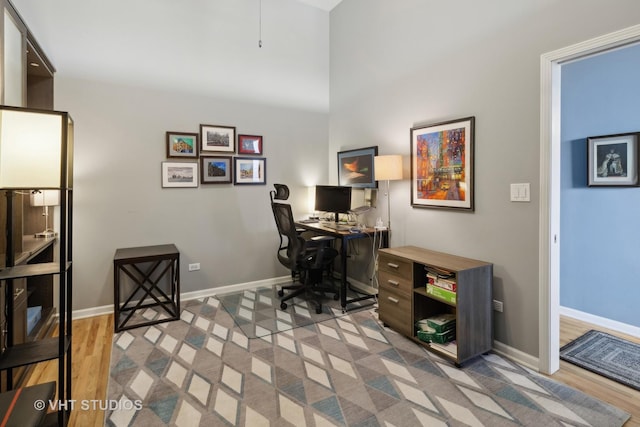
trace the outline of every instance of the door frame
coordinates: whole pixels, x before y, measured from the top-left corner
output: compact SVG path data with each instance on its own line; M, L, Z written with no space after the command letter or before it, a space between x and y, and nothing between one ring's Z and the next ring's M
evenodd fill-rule
M640 25L637 25L541 55L540 70L541 74L540 123L540 192L539 225L539 344L538 370L550 375L559 369L560 267L560 174L561 86L561 70L562 64L596 54L626 46L640 41Z

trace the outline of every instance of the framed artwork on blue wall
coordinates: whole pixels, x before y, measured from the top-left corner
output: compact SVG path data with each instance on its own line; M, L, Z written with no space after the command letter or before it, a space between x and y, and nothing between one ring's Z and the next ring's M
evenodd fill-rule
M640 185L638 177L638 161L639 157L638 140L639 132L629 133L589 137L587 138L588 150L588 186L636 186Z

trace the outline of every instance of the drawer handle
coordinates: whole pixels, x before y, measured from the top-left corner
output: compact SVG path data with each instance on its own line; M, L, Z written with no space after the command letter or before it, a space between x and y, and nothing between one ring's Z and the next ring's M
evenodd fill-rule
M399 282L394 280L388 279L388 283L392 285L393 286L397 287L399 286Z
M399 303L399 300L393 297L390 297L389 295L388 300L396 304Z
M387 262L388 267L395 269L398 269L399 267L399 265L394 263L389 262L388 264Z

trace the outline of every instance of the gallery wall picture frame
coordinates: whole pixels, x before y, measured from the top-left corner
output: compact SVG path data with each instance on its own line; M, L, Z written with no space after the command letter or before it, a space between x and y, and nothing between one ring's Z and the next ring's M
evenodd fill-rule
M433 208L456 209L470 211L474 211L474 138L475 116L414 127L410 129L411 169L411 206L421 208Z
M238 154L257 155L263 155L263 137L258 135L250 135L238 134Z
M603 186L612 186L631 187L640 185L638 170L640 157L638 142L640 132L627 133L588 137L587 141L588 187Z
M266 185L266 158L248 157L234 157L235 164L234 167L234 185Z
M182 162L166 161L162 163L162 188L189 188L198 187L198 162Z
M375 180L374 159L378 152L378 145L364 148L337 152L338 180L338 185L343 186L348 186L356 188L377 188L377 181Z
M173 131L166 131L166 148L167 158L198 158L198 134L196 133L179 132Z
M232 126L211 125L201 124L200 127L200 153L211 152L235 153L236 133L236 128Z
M200 158L201 184L232 184L233 170L232 156L203 156Z

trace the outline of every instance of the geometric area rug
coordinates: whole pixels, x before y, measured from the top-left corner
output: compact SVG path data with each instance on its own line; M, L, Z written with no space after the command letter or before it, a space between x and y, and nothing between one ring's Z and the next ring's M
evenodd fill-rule
M316 313L315 305L304 297L294 297L286 302L288 306L286 310L280 309L280 298L278 294L279 287L273 286L263 286L258 288L225 294L218 294L214 297L220 300L224 309L228 311L236 323L248 338L256 338L313 323L319 323L334 317L340 317L344 314L339 301L328 295L321 299L321 313ZM350 311L373 306L374 299L367 299L349 304ZM348 290L347 298L352 298L360 296L353 291Z
M590 330L575 340L567 344L560 349L560 358L581 367L640 391L640 345L611 335L600 331Z
M119 404L105 412L105 426L347 426L351 427L462 426L621 426L630 416L621 410L492 353L475 358L460 368L430 352L420 345L383 326L374 309L364 309L337 318L251 339L246 336L215 297L184 302L180 320L131 329L116 334L113 339L107 400Z

